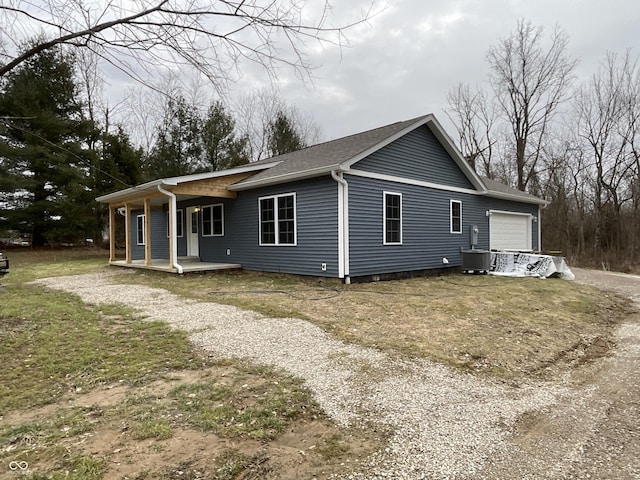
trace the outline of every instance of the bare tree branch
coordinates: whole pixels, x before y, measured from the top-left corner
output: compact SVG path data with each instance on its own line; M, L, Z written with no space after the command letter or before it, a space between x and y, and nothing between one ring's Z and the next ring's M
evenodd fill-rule
M229 79L229 73L242 59L254 62L266 69L267 74L275 76L276 65L287 65L299 74L308 75L311 67L304 53L305 42L313 41L341 46L345 44L345 30L365 22L372 16L373 0L370 9L360 17L336 27L327 24L331 8L327 0L320 6L316 20L309 22L302 20L313 6L309 0L134 0L122 3L113 1L103 5L79 1L50 0L42 4L20 0L10 0L0 6L0 30L5 37L13 39L15 45L2 51L7 60L0 68L0 76L5 75L33 56L54 46L64 44L79 48L89 48L135 79L140 77L135 68L146 71L162 62L178 65L191 65L218 85ZM39 31L45 35L45 39L29 47L24 51L19 50Z
M517 189L525 190L529 179L534 173L541 153L542 145L552 119L560 103L568 99L568 93L577 61L567 57L566 53L568 42L567 36L557 27L553 31L548 49L543 47L543 29L534 27L531 23L521 20L512 34L489 49L487 57L491 70L490 80L503 115L510 125L515 145L515 155L518 179Z

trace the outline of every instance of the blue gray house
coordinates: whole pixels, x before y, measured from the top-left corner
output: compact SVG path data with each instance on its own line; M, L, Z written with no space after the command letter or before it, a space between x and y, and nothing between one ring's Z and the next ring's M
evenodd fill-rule
M469 166L433 115L426 115L320 144L287 154L259 161L233 169L158 180L99 197L98 201L109 205L111 235L110 264L132 267L162 269L180 273L185 271L233 268L340 278L347 282L356 277L367 277L461 266L462 251L470 248L530 251L540 249L540 210L546 201L477 175ZM126 229L125 259L117 259L114 238L115 218L124 214Z

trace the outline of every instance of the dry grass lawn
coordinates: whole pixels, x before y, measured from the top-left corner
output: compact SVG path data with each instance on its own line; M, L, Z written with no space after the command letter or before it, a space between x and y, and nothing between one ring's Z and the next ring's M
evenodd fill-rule
M0 290L0 362L7 367L0 370L0 463L28 465L24 479L104 480L109 478L152 479L198 478L204 480L248 478L282 479L326 478L352 471L353 465L384 446L384 432L337 427L321 412L303 383L280 372L241 361L213 362L191 347L186 333L170 329L166 324L140 319L134 310L117 305L96 307L82 303L76 296L28 284L35 278L108 271L106 252L95 249L8 252L12 267ZM331 280L239 271L179 276L145 271L117 276L118 281L160 287L186 297L235 305L271 316L304 318L343 340L407 356L428 358L464 369L515 381L534 375L549 376L566 370L566 366L608 353L614 326L628 307L625 300L564 280L512 279L454 274L446 276L350 285Z
M511 278L455 274L433 277L344 285L334 280L250 272L223 272L180 277L152 272L139 272L133 275L123 276L122 281L165 288L183 296L233 305L258 311L270 316L295 316L315 323L340 339L358 344L432 359L459 367L510 378L545 373L551 367L567 362L581 361L607 353L612 329L628 308L628 302L585 286L558 279Z

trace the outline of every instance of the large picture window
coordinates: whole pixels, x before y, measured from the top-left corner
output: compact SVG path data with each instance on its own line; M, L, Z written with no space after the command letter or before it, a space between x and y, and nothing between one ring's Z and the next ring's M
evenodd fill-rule
M146 243L145 228L145 215L143 214L137 216L137 244L140 245L145 245Z
M450 200L450 233L462 233L462 202L457 200Z
M183 237L184 231L183 232L184 226L184 216L183 210L177 210L176 213L177 226L176 229L176 237ZM167 213L167 237L171 236L170 235L170 225L171 219L168 211Z
M396 193L384 192L383 218L384 230L384 244L388 244L390 245L402 243L402 194Z
M259 205L260 237L260 245L296 245L296 200L295 193L294 193L259 198Z
M202 236L224 236L224 213L223 204L204 206L202 209Z

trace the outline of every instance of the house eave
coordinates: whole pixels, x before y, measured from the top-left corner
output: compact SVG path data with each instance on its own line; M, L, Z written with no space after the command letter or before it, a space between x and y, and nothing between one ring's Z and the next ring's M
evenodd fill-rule
M175 177L164 178L155 180L139 185L97 197L96 201L100 203L109 203L122 202L133 198L137 198L157 192L158 186L169 187L174 187L181 184L202 180L258 171L264 170L275 166L278 162L270 162L257 165L248 165L225 170Z
M532 197L527 197L506 193L493 191L491 190L487 190L483 193L487 196L494 198L518 202L522 203L542 205L543 206L547 206L550 202L546 200L531 196Z
M232 191L242 191L279 184L316 177L329 174L333 171L344 171L340 164L335 164L333 165L325 166L276 176L263 179L253 180L249 179L228 187Z

